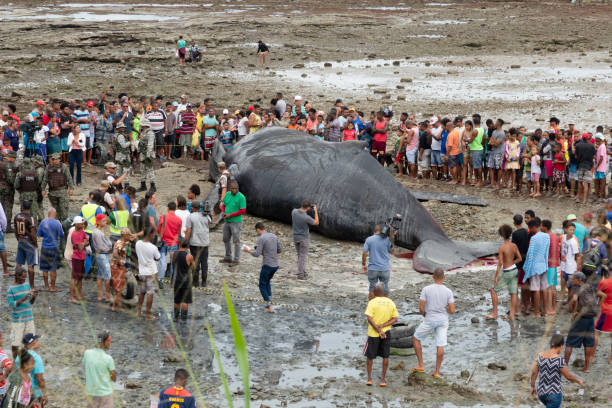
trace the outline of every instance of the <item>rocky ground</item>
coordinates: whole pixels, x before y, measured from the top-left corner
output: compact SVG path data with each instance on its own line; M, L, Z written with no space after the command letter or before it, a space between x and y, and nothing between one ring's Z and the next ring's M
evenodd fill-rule
M21 114L39 97L92 98L109 85L136 96L164 94L169 101L186 92L192 101L212 97L216 108L244 106L258 101L265 105L278 89L290 96L298 92L323 110L339 97L365 111L392 104L395 111L412 111L420 118L436 112L452 115L480 112L534 128L554 113L562 118L575 118L580 128L604 123L610 110L612 29L608 22L612 5L587 2L581 9L562 2L509 2L405 3L364 1L342 6L315 1L303 2L249 1L142 5L118 1L109 6L19 1L0 7L0 37L11 39L0 44L0 104L16 103ZM237 406L242 392L224 300L218 293L224 279L231 290L249 349L253 406L288 407L513 406L532 406L527 379L532 359L554 331L567 332L569 316L565 311L547 320L489 323L482 321L489 308L490 268L477 263L448 276L447 283L456 293L458 314L452 318L442 382L407 374L416 359L412 356L393 356L388 389L364 387L365 363L360 353L366 336L363 318L368 282L359 274L361 247L359 243L339 242L314 234L309 262L312 279L304 284L293 279L296 261L288 226L268 221L286 249L273 284L274 299L281 304L276 315L263 314L256 285L260 261L247 257L233 270L218 263L223 253L220 231L212 234L209 281L211 292L197 292L190 322L173 327L166 315L172 301L169 292L157 297L154 308L161 320L151 324L136 319L132 311L114 315L105 305L95 303L94 283L84 284L89 302L82 307L67 304L68 270L60 271L61 295L42 293L34 309L41 334L52 407L82 406L82 350L91 346L95 332L107 327L113 331L112 353L118 368L117 399L123 407L147 406L149 397L170 382L174 369L189 365L195 376L188 387L208 406L224 408L223 392L203 322L209 318ZM525 199L508 191L454 187L441 182L429 183L402 179L406 188L477 195L489 201L489 207L472 207L434 202L423 203L452 239L497 241L496 228L529 208L558 227L566 214L595 210L597 205L583 207L559 198ZM169 163L158 170L158 212L165 212L165 203L186 191L193 182L201 184L204 195L210 188L205 162ZM418 292L431 279L413 271L410 259L393 257L391 289L403 322L418 323ZM612 398L607 360L610 339L603 338L592 373L583 376L587 385L584 397L579 397L573 384L565 387L568 406L606 406ZM180 35L196 40L205 50L202 64L178 68L173 53L175 39ZM100 168L84 169L87 181L70 202L75 213L102 174ZM269 69L257 70L254 43L260 38L271 45ZM246 216L243 242L255 243L255 217ZM430 344L425 346L426 366L432 368L434 351ZM14 258L15 239L7 235L9 259ZM4 324L5 349L8 345L8 324ZM0 320L8 322L7 309L2 310ZM2 278L3 291L10 279Z

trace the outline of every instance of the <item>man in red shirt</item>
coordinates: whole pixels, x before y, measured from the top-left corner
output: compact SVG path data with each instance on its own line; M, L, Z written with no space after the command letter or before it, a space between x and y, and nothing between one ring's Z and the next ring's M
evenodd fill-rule
M176 202L172 202L168 203L168 212L164 216L160 217L159 223L157 231L163 242L163 246L160 250L160 264L158 277L160 281L164 279L166 275L167 263L170 262L170 273L169 278L171 281L173 275L172 256L177 249L181 230L182 222L181 218L175 214L176 206Z

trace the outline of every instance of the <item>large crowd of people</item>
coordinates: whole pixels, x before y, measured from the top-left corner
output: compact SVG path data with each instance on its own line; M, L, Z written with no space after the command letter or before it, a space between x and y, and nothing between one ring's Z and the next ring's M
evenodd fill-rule
M32 406L14 397L30 386L29 403L43 406L47 400L41 357L33 351L40 346L34 323L33 305L40 292L35 266L40 269L45 292L58 293L57 272L65 261L71 271L69 303L84 303L83 278L96 276L97 300L118 312L122 307L122 292L133 274L138 280L138 315L154 321L152 309L155 294L169 280L174 294L174 319L186 321L194 287L207 286L210 229L222 222L225 257L220 261L233 267L239 264L241 252L263 257L258 286L268 312L273 312L271 281L279 266L278 254L283 250L277 238L260 222L255 226L259 241L253 250L241 242L242 223L248 202L222 161L217 164L220 208L211 209L200 199L201 191L197 183L168 203L162 215L158 212L154 162L179 159L211 160L211 150L216 139L229 149L242 138L265 127L276 126L306 133L326 142L362 142L381 165L395 167L399 175L479 187L510 188L537 198L546 192L588 202L591 183L595 200L605 200L609 154L602 126L580 132L570 123L562 130L558 119L551 118L549 128L528 133L524 127L504 128L504 120L456 117L452 120L436 116L418 123L413 116L402 112L396 122L390 107L367 115L339 100L324 113L297 94L290 106L278 92L268 107L218 108L210 97L197 104L183 95L176 101L165 101L163 96L136 99L121 92L112 99L110 87L95 99L37 101L33 110L20 117L12 103L1 109L2 146L0 165L0 257L5 277L15 276L6 296L11 310L11 342L13 358L21 357L22 365L0 352L4 380L8 379L3 407ZM509 319L528 315L536 317L556 314L558 301L568 305L573 314L564 359L551 352L538 360L541 372L546 369L541 360L553 356L558 367L564 367L576 347L585 346L585 371L589 371L600 334L612 332L612 281L607 279L611 232L612 202L605 201L607 209L594 215L585 212L583 226L571 214L563 225L563 235L554 235L551 221L538 219L532 211L514 217L514 228L504 224L499 231L505 241L499 252L499 265L491 286L492 312L487 319L498 319L499 292L506 286L510 293ZM389 297L389 254L393 249L393 237L383 237L378 226L364 246L362 263L369 280L367 371L370 386L373 359L380 355L385 359L380 386L384 386L390 348L387 333L397 318L397 309ZM443 285L444 271L435 271L434 284L423 290L420 309L425 318L413 337L419 362L413 372L424 372L421 343L433 332L438 350L434 376L439 377L449 315L455 312L453 294ZM111 334L101 332L97 348L86 352L87 391L94 407L112 406L112 389L108 381L114 380L114 363L107 353ZM297 260L297 280L308 280L309 227L320 222L316 206L306 201L291 213ZM69 196L82 184L94 187L78 210L69 208ZM4 235L13 231L17 244L14 271L8 268ZM83 180L80 167L103 163L105 172L100 181ZM185 385L186 373L177 372L176 383ZM130 184L139 171L140 185ZM19 212L12 215L17 195ZM557 350L560 341L553 338L552 347ZM177 390L164 389L160 397ZM146 193L137 199L137 191Z

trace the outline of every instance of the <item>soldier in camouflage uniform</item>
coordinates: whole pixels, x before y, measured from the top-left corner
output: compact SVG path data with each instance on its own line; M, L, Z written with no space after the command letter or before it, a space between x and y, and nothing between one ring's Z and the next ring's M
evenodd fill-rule
M41 190L42 179L40 178L32 160L29 158L24 158L15 177L14 187L20 194L20 207L24 201L31 201L31 212L37 225L43 218L42 211L38 204L38 195Z
M32 159L37 172L38 179L39 179L41 184L44 177L45 170L45 166L44 161L42 156L36 155ZM43 215L43 200L42 189L38 189L37 198L38 207L40 211L41 215Z
M6 217L8 221L7 232L13 232L12 223L12 213L13 209L15 192L14 191L14 182L16 170L15 165L15 161L17 157L17 153L13 151L9 151L0 162L0 201L4 210Z
M130 149L131 145L128 137L125 133L125 125L122 121L116 124L116 133L113 142L113 149L115 153L115 162L117 166L115 174L121 175L126 174L125 178L123 180L123 184L127 187L129 184L129 174L132 170L130 156ZM117 185L118 189L122 191L123 185Z
M41 186L43 196L48 185L49 191L48 196L51 206L55 208L57 212L57 219L63 223L69 216L69 196L73 195L74 184L71 176L68 167L60 161L61 157L60 153L53 153L50 158L50 162L44 174Z
M139 154L141 177L141 188L137 191L146 191L146 180L149 179L150 183L150 191L156 191L155 182L154 166L155 152L155 134L150 128L150 123L147 118L142 118L140 124L141 133L139 143Z

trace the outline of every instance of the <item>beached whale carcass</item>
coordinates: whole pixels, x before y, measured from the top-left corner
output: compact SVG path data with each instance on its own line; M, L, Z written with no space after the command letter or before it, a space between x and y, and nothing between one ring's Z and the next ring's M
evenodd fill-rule
M432 272L437 266L445 269L462 266L478 257L495 253L498 247L492 243L461 243L450 240L439 225L413 195L408 191L365 150L363 142L332 143L318 140L309 134L277 127L270 127L249 135L228 150L217 140L214 145L210 167L210 176L216 180L219 174L216 163L224 160L247 200L247 211L256 216L291 223L291 209L299 207L301 202L306 199L317 205L320 217L319 233L332 238L363 242L372 232L374 225L383 223L395 214L401 214L402 220L395 244L415 251L413 261L415 269L422 272ZM206 200L212 208L219 198L216 186L209 194Z

